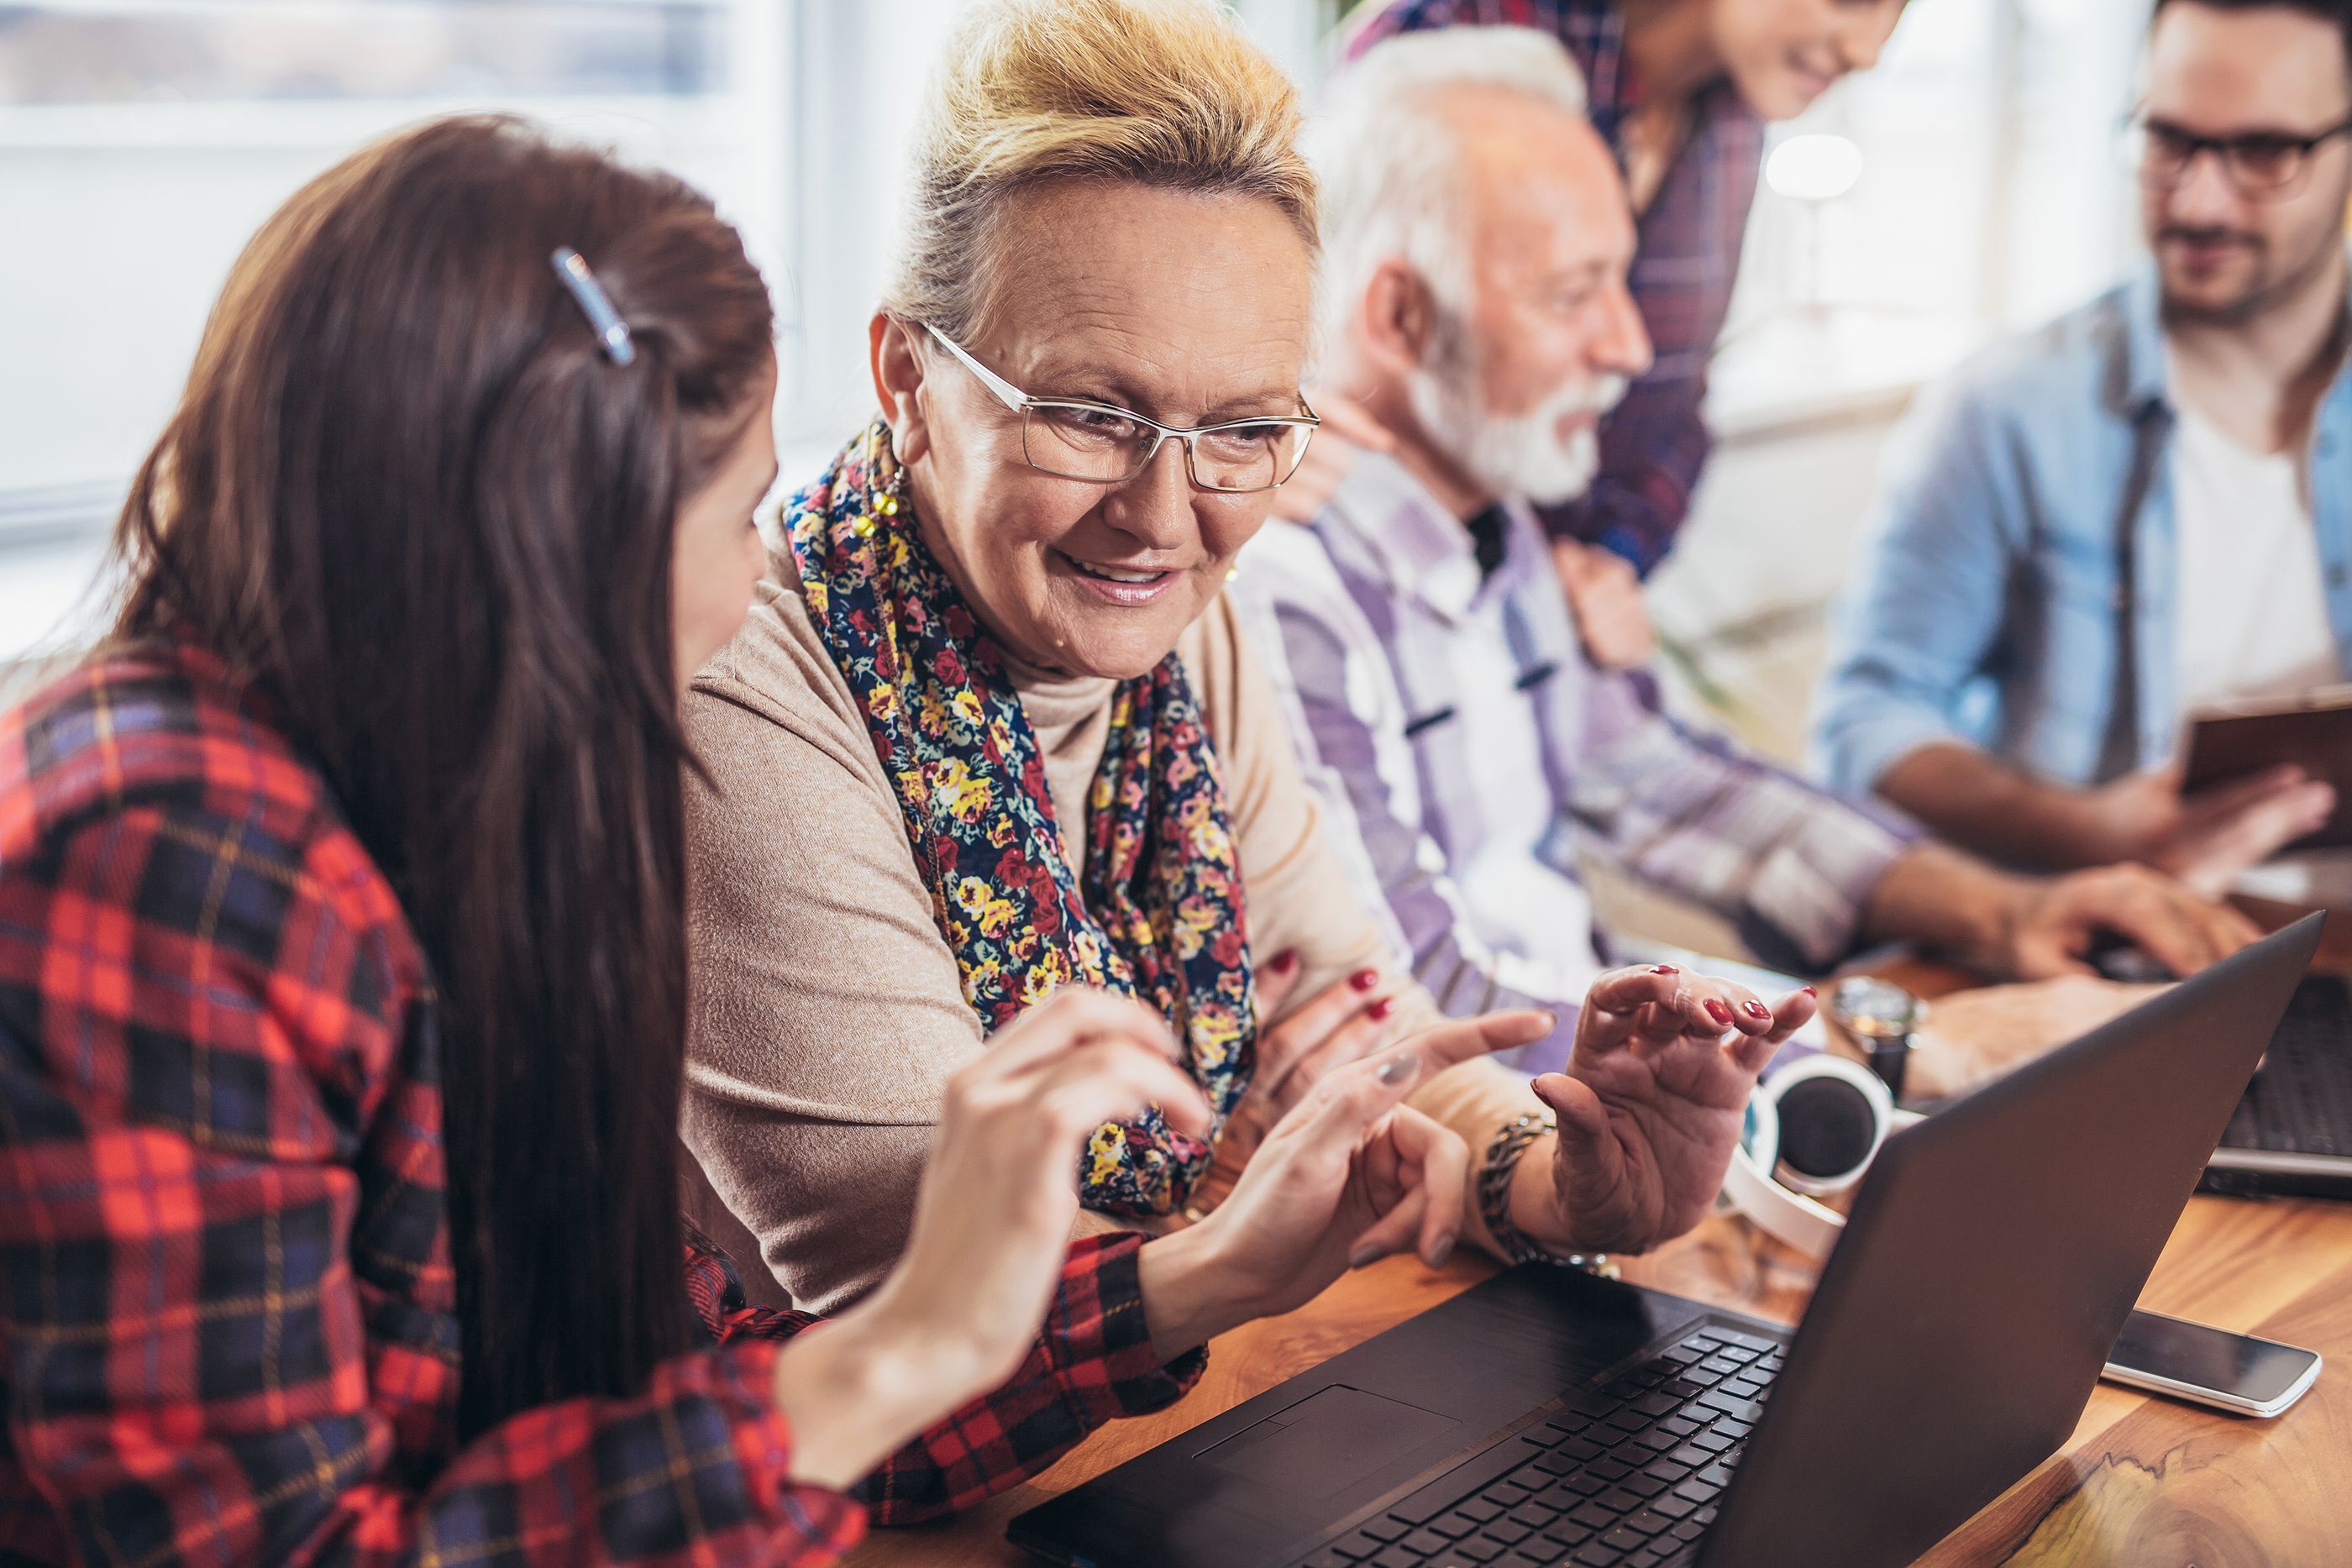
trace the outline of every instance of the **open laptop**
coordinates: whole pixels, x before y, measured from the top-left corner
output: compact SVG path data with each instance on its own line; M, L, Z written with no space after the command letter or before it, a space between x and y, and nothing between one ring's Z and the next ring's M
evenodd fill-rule
M2235 1194L2268 1194L2352 1197L2352 987L2336 976L2310 976L2298 988L2269 1050L2210 1160L2202 1185L2206 1190Z
M2260 1065L2209 1161L2200 1190L2243 1196L2266 1195L2352 1197L2352 983L2336 975L2309 975L2299 985ZM2168 981L2170 974L2138 949L2120 946L2095 955L2094 964L2110 978L2130 982Z
M1658 1292L1535 1264L1509 1270L1013 1521L1010 1539L1053 1561L1112 1568L1526 1568L1529 1563L1874 1566L1908 1563L2055 1451L2071 1433L2119 1332L2315 948L2321 918L2313 915L1889 1139L1868 1175L1801 1327L1792 1331Z

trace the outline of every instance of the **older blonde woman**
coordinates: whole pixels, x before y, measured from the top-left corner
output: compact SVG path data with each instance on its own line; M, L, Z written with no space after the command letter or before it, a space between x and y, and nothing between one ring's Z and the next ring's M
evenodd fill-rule
M688 789L695 997L686 1140L791 1297L817 1309L849 1301L881 1279L906 1243L924 1155L950 1073L1024 1009L1071 980L1135 993L1169 1019L1220 1126L1238 1112L1278 1113L1329 1067L1441 1019L1422 988L1383 975L1383 939L1326 841L1276 706L1219 591L1313 433L1302 395L1317 253L1316 203L1290 86L1212 6L1195 0L994 0L964 23L919 113L909 235L870 341L881 415L788 510L773 570L743 633L700 673L687 711L705 774ZM1736 988L1662 967L1603 976L1581 1010L1569 1071L1533 1081L1475 1060L1436 1076L1411 1099L1479 1160L1475 1195L1416 1235L1433 1263L1464 1229L1504 1255L1637 1249L1694 1223L1717 1186L1749 1084L1773 1045L1811 1013L1810 992L1770 1005ZM1136 1216L1181 1207L1210 1149L1152 1115L1097 1133L1080 1173L1089 1207ZM1554 1020L1522 1013L1457 1025L1494 1047L1538 1039ZM1417 1239L1404 1224L1365 1257Z

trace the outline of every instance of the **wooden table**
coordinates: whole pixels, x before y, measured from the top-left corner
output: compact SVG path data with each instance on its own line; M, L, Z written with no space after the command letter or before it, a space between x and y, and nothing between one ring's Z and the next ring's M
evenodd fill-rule
M1937 1568L1964 1564L2146 1564L2155 1568L2345 1568L2352 1563L2352 1203L2192 1198L2141 1298L2144 1307L2315 1348L2327 1360L2316 1386L2282 1418L2250 1421L2100 1384L2067 1446L1920 1560ZM1034 1563L1003 1538L1009 1519L1444 1300L1495 1272L1494 1263L1465 1252L1434 1273L1409 1257L1391 1259L1341 1280L1300 1311L1241 1327L1215 1340L1204 1378L1182 1401L1156 1415L1111 1424L1034 1481L942 1525L878 1533L849 1559L858 1568ZM1627 1281L1765 1318L1792 1322L1806 1305L1816 1272L1812 1262L1737 1219L1717 1217L1652 1255L1621 1263ZM1944 988L1950 980L1923 968L1906 977L1922 992Z

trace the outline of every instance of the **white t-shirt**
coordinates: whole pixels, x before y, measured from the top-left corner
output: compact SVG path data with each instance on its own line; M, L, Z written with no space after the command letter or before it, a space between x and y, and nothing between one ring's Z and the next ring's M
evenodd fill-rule
M2318 549L2299 453L2263 454L2247 449L2201 416L2183 407L2179 412L2170 455L2177 535L2178 587L2175 625L2177 687L2180 714L2221 701L2290 695L2344 679L2337 644L2328 616Z

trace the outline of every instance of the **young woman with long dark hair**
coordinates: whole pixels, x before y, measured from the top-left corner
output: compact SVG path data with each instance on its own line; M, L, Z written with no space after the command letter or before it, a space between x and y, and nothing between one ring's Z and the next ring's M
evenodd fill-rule
M807 1316L745 1308L732 1268L677 1219L677 1126L686 1001L678 702L685 681L740 623L763 559L750 517L774 477L771 303L734 233L689 189L495 120L426 125L352 157L300 192L252 242L214 313L180 408L139 476L121 522L128 599L108 645L0 721L0 1562L829 1562L864 1526L958 1506L1030 1474L1097 1423L1174 1398L1220 1328L1302 1301L1354 1259L1451 1245L1467 1161L1461 1141L1397 1103L1430 1072L1546 1028L1539 1016L1482 1019L1333 1072L1283 1122L1210 1220L1145 1247L1135 1236L1069 1245L1077 1152L1090 1129L1155 1102L1180 1130L1205 1131L1209 1113L1160 1017L1124 998L1074 990L1011 1026L950 1085L905 1258L875 1293L814 1335Z

